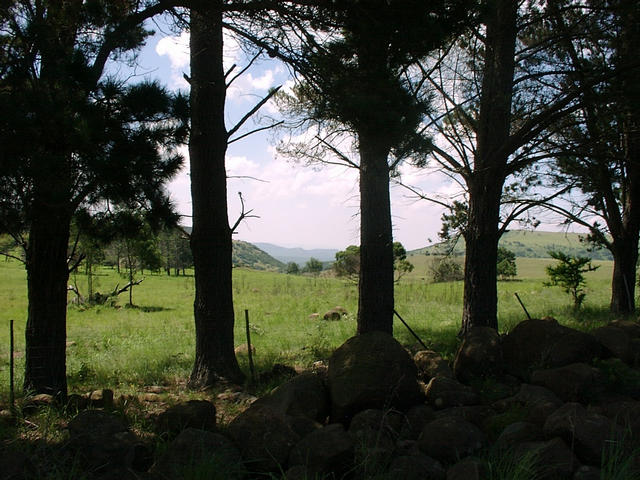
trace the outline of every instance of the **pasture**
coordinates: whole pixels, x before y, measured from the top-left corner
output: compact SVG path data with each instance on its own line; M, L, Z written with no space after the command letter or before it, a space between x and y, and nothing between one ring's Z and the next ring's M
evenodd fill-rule
M145 274L145 280L133 292L134 307L125 307L129 295L120 295L117 307L103 306L83 308L69 304L67 332L67 369L70 393L110 387L118 394L136 393L151 385L161 385L178 394L188 394L186 387L194 356L194 328L192 314L194 279L188 275L178 277L159 274ZM245 343L245 309L249 310L251 339L256 348L255 360L257 372L269 371L275 362L305 368L318 360L326 359L332 350L354 334L356 327L357 285L328 276L310 277L239 269L234 270L233 285L236 313L236 345ZM598 271L586 274L588 290L584 308L576 314L571 308L570 298L557 287L543 287L545 259L518 259L518 280L499 282L499 326L504 332L526 317L513 294L518 293L532 316L540 317L549 315L570 326L587 329L601 325L610 319L607 311L610 292L611 262L596 262L602 265ZM428 256L413 256L409 259L417 265L414 271L396 286L396 309L427 345L449 358L455 353L462 304L462 282L437 284L429 283ZM13 261L1 261L0 269L0 404L7 404L9 392L9 319L15 320L16 364L16 390L21 390L24 358L24 330L26 319L26 276L22 265ZM94 289L104 292L109 291L118 283L127 283L114 270L102 267L94 281ZM345 307L349 314L342 321L326 321L309 318L314 313L322 314L337 305ZM394 335L409 348L417 349L419 345L396 318ZM87 280L85 274L79 273L69 280L86 292ZM238 359L244 371L249 374L248 357L241 354Z

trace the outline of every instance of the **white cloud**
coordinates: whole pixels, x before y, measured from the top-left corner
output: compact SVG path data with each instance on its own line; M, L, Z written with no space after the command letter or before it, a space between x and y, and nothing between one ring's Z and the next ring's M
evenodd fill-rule
M190 61L189 46L189 40L190 36L188 32L184 31L177 37L175 36L169 36L161 38L156 45L155 50L159 56L168 56L170 60L172 70L178 70L183 69L188 66Z

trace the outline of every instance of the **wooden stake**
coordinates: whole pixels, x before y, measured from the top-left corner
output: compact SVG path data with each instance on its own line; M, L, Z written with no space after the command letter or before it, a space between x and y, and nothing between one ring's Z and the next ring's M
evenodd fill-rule
M10 386L10 409L13 415L15 413L15 403L14 380L14 320L10 320Z
M247 340L249 365L250 369L252 382L255 382L255 374L252 353L252 349L250 336L250 332L249 313L248 309L245 309L246 336Z

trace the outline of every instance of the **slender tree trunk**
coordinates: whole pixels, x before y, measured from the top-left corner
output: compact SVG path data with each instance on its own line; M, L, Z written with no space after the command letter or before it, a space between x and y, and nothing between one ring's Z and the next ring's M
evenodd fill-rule
M192 119L189 149L191 169L191 186L193 210L193 226L191 241L195 272L195 294L194 311L196 334L195 362L190 380L191 387L210 386L221 378L240 382L244 377L238 365L234 351L234 314L232 292L232 233L228 222L225 159L227 144L227 134L224 122L226 88L223 67L223 45L221 1L206 2L206 9L191 12L191 109Z
M40 206L35 212L29 235L29 243L26 254L28 298L28 316L25 334L26 348L24 387L25 392L52 394L65 400L67 394L66 371L66 314L68 271L67 254L70 226L70 216L65 212Z
M359 136L360 166L360 204L361 226L359 293L357 328L359 334L371 331L382 331L393 334L394 287L393 268L393 246L391 213L389 189L389 171L388 162L389 148L381 141L379 136L365 134Z
M469 197L469 207L468 222L465 233L466 248L463 315L461 334L465 334L472 326L489 326L497 329L497 273L496 266L499 235L499 213L502 189L507 175L508 154L503 151L510 134L517 16L517 0L497 0L488 4L483 79L478 121L476 154L474 160L474 170L467 182Z
M636 267L638 256L638 235L636 232L635 237L635 241L631 240L626 241L619 246L614 245L613 250L614 262L614 266L612 278L612 288L610 308L611 312L616 314L629 315L635 313L635 289Z

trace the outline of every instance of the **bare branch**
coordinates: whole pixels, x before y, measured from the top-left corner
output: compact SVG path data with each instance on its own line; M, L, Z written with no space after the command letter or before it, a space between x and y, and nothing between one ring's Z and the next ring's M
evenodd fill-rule
M227 132L227 137L229 138L240 129L245 122L252 116L265 104L280 90L281 86L278 86L272 90L246 114L243 117L236 125Z
M229 139L227 143L229 146L232 142L233 143L249 136L258 132L274 128L284 123L284 121L280 121L263 127L257 128L233 139Z
M238 218L235 223L231 229L232 234L236 233L237 228L244 219L249 218L260 218L259 216L250 214L254 211L252 210L245 210L245 206L241 191L237 193L240 199L241 205L241 212Z

